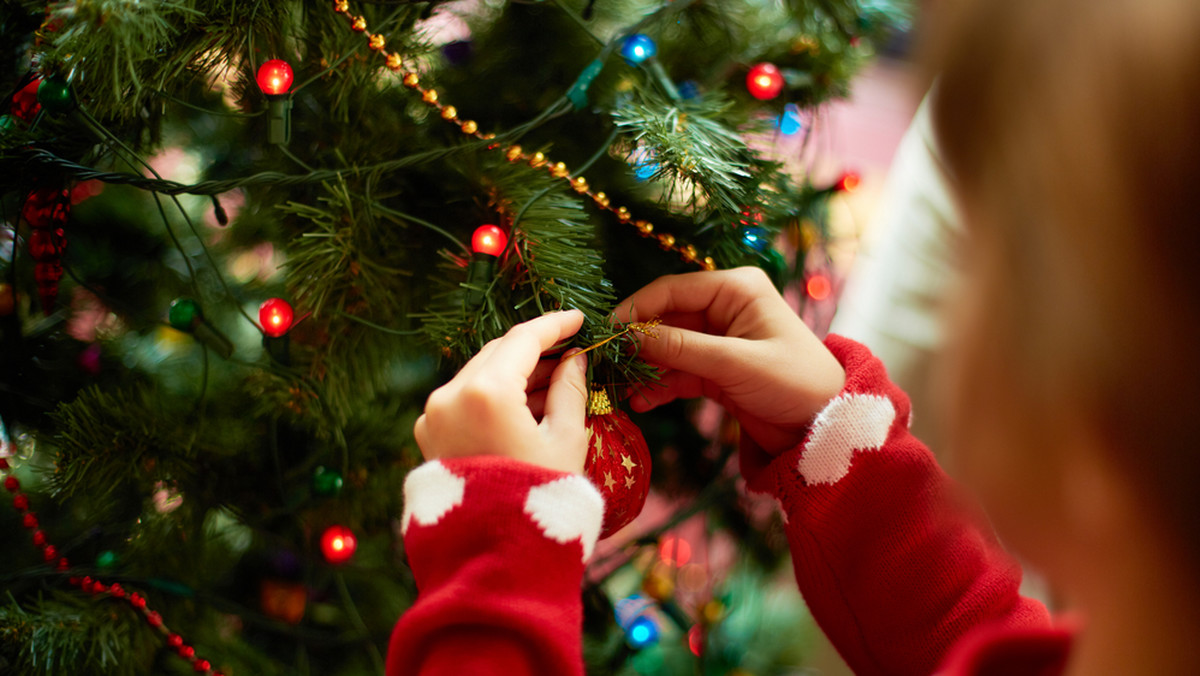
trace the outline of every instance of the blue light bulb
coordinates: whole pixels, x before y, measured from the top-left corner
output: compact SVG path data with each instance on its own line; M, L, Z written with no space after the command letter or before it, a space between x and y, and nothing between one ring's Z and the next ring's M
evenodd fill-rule
M783 135L790 136L797 134L803 129L803 123L799 106L793 103L789 103L785 107L783 114L778 119L778 129Z
M764 229L756 227L748 227L743 230L742 237L744 243L750 248L758 252L764 252L771 244L768 234Z
M628 631L628 639L631 646L636 649L640 649L657 642L659 635L659 631L657 623L649 616L643 615L634 620L631 624Z
M638 65L655 55L657 51L657 47L653 39L644 34L636 33L627 37L624 41L621 48L621 56L631 65Z
M637 651L658 642L660 633L658 624L654 617L656 604L651 600L640 595L634 595L618 601L614 605L614 612L617 623L625 632L628 644Z
M658 170L658 166L652 162L646 161L635 166L634 173L638 181L646 181L653 177Z
M658 163L654 161L654 154L645 148L641 147L634 150L629 156L627 160L633 167L635 177L640 183L649 180L659 171L659 167Z

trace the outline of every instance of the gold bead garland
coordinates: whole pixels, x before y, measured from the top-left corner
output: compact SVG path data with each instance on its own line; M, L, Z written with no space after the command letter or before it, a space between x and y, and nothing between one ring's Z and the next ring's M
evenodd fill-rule
M644 220L634 220L626 206L613 206L609 197L603 192L593 192L584 176L572 177L569 168L562 162L551 162L541 151L526 155L520 146L515 144L505 147L494 142L487 147L491 150L503 150L507 160L512 163L525 162L532 168L546 168L552 176L567 181L573 190L592 199L598 207L614 214L621 223L633 223L641 236L655 239L664 250L673 250L686 262L699 265L707 270L716 270L716 263L710 255L701 258L696 248L690 244L681 246L673 235L666 233L655 234L653 224ZM418 73L405 69L404 59L399 53L387 51L385 36L370 32L365 17L351 13L348 0L333 0L333 10L349 20L351 29L364 34L371 50L384 56L387 68L400 75L403 86L420 93L423 102L437 109L443 120L457 125L463 134L485 141L493 139L496 135L481 133L475 120L461 119L456 108L440 102L436 89L422 87Z

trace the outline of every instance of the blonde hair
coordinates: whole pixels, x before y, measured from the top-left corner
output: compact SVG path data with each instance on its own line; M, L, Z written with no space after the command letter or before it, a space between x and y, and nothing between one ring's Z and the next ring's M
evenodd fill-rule
M1200 553L1200 255L1200 3L1195 0L965 0L952 7L951 28L932 56L938 75L933 109L938 139L969 228L969 268L976 290L967 339L971 365L964 378L977 378L973 415L1004 416L1015 446L1054 426L1054 417L1068 407L1090 422L1155 509L1167 518L1194 555Z

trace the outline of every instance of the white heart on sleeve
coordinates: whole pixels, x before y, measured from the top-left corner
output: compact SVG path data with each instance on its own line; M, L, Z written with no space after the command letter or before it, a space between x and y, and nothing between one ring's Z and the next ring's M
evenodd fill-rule
M408 473L404 486L404 512L402 516L402 533L406 533L413 518L423 526L435 525L446 513L463 503L466 480L454 474L441 462L433 459Z
M848 474L855 452L878 450L885 442L896 413L893 403L883 395L847 394L835 398L817 417L798 464L799 472L809 484L834 484Z
M579 539L583 548L583 560L590 558L601 529L604 510L603 497L587 479L580 475L569 475L530 489L524 509L546 537L563 544Z

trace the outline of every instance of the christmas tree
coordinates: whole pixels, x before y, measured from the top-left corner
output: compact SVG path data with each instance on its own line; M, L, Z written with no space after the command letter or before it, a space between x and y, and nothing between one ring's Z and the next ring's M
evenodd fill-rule
M785 171L772 146L782 137L808 134L821 103L845 94L852 73L904 19L903 6L865 0L582 0L446 2L338 0L78 0L46 3L22 0L0 8L6 65L0 109L0 470L9 498L0 513L6 553L0 563L0 672L18 674L380 674L390 628L416 596L398 531L404 475L422 461L410 433L427 394L484 344L516 323L553 309L578 308L587 318L573 345L589 348L589 383L616 403L629 386L656 377L636 355L633 327L611 324L614 302L660 274L746 265L764 266L780 286L803 281L813 303L829 294L821 250L824 203L843 184L819 185ZM813 631L797 603L778 603L763 586L787 552L773 516L738 490L732 423L698 424L695 404L676 403L636 418L653 456L655 489L671 507L664 519L628 527L597 553L586 589L586 652L592 673L784 673L799 662L797 632ZM719 540L737 554L725 563L688 564L698 540ZM688 520L702 525L694 537L676 532Z

